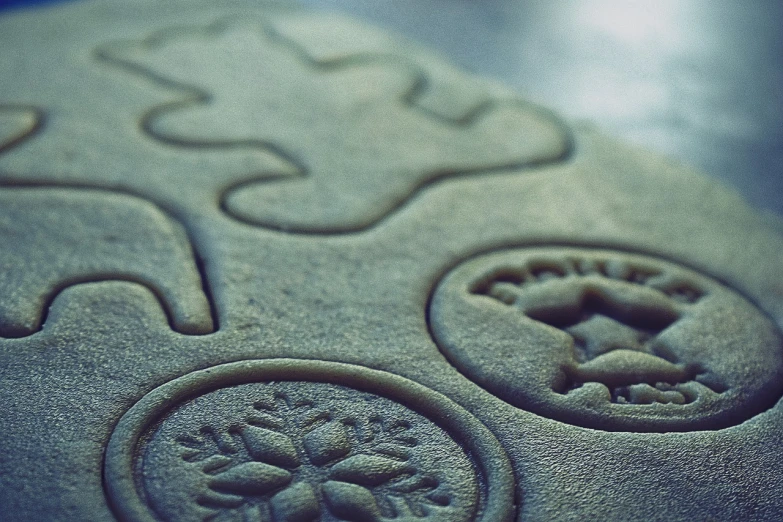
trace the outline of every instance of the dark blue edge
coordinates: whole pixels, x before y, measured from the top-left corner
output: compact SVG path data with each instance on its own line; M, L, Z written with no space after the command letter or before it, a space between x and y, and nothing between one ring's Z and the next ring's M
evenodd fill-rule
M58 2L69 1L74 1L72 0L0 0L0 11L23 8L28 7L33 7L41 5L50 4Z

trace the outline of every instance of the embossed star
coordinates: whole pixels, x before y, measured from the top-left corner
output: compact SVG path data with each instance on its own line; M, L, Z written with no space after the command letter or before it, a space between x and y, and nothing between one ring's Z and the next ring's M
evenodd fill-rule
M564 330L574 337L580 347L585 351L586 359L590 360L600 355L616 349L623 349L646 352L645 342L650 339L650 333L631 327L603 314L594 314L588 319Z

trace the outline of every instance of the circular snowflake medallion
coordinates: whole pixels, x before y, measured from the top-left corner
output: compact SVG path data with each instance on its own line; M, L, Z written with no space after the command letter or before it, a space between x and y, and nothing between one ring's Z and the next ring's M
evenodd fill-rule
M496 441L479 422L446 398L401 377L342 364L307 361L279 360L228 364L186 375L151 392L125 415L112 436L107 453L106 472L108 491L117 509L134 520L186 520L303 522L308 521L441 521L506 520L511 516L513 483L507 461Z

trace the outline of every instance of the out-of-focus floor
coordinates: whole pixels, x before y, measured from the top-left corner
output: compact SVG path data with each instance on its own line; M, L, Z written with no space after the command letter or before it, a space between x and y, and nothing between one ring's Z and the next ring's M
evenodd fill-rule
M610 133L671 156L703 170L737 188L754 206L783 213L783 8L783 3L776 0L741 2L721 0L603 0L299 0L302 5L354 14L424 43L466 69L508 83L534 101L555 109L570 120L588 120Z
M299 0L303 5L352 13L423 42L469 70L504 81L537 102L555 109L569 119L587 119L609 132L702 169L736 187L754 206L783 213L783 3L776 0L744 2L705 0L592 0L573 1L527 0Z

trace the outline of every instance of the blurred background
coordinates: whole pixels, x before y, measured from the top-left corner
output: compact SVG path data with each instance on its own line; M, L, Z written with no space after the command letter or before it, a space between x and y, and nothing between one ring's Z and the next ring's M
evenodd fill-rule
M303 6L352 14L425 44L467 70L502 81L535 102L554 109L569 120L587 120L611 134L675 158L700 169L736 188L757 208L783 214L783 2L776 0L581 0L299 0ZM34 8L57 0L0 0L0 15L21 8Z

